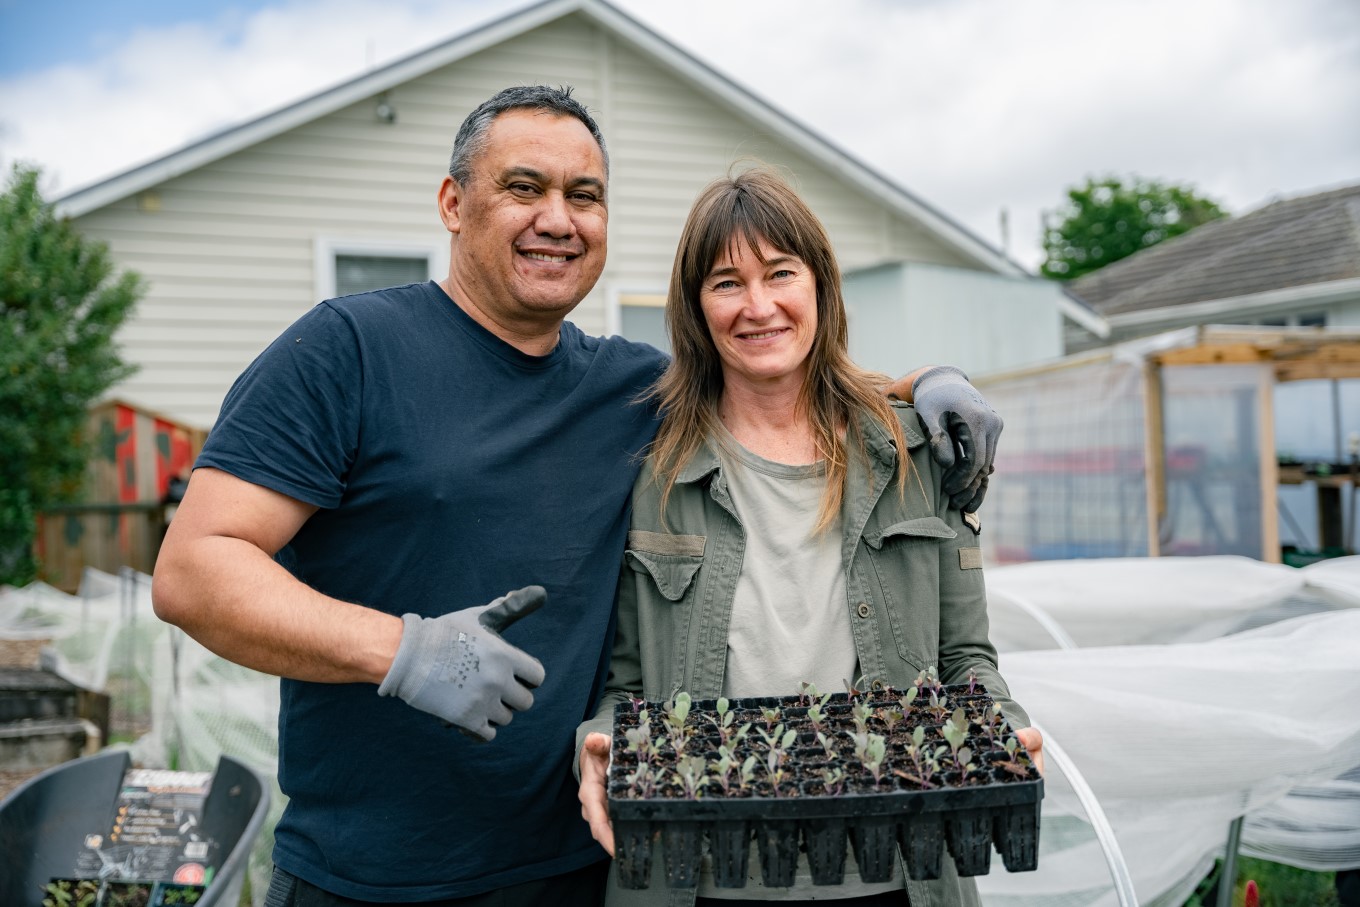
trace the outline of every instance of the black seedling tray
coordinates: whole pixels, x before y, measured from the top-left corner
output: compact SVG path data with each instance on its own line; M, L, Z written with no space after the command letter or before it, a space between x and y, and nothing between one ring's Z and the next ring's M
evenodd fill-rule
M727 795L713 782L690 800L674 785L663 784L643 798L629 781L636 761L629 759L624 731L637 724L637 710L648 709L655 730L666 705L649 701L640 705L622 704L615 709L613 754L608 781L608 804L615 835L615 860L623 888L647 888L658 842L667 886L681 888L696 886L704 853L710 854L715 885L726 888L745 887L752 837L766 887L788 887L793 883L800 850L805 848L814 885L839 885L844 879L847 835L862 879L867 882L888 881L899 849L912 880L938 879L946 847L962 877L988 873L993 846L1010 872L1036 869L1042 779L1026 755L1017 760L1023 769L1004 770L992 764L1001 759L991 741L971 733L967 743L982 760L966 786L951 786L938 774L930 790L894 773L907 757L890 744L882 779L869 791L827 795L820 775L823 749L805 729L787 755L792 778L775 797L769 785L753 784ZM805 722L805 697L732 700L730 709L747 715L762 708L780 708L790 730ZM942 688L950 706L980 714L993 704L985 689L961 685ZM849 695L837 693L826 702L825 733L843 735L851 725ZM685 727L706 728L716 720L716 699L693 702ZM927 724L925 710L908 709L894 736L878 724L876 732L892 741L916 723L937 734L940 724ZM701 755L711 767L718 756L713 740L698 735L685 747L685 755ZM898 691L868 693L867 704L882 709L897 704ZM863 765L851 754L830 762L855 774ZM757 739L746 752L769 752L765 742ZM665 746L652 757L653 764L665 763Z

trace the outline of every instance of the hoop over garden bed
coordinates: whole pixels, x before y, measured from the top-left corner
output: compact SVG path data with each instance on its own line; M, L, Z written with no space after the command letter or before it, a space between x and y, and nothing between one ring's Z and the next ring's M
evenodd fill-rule
M716 886L736 889L746 884L751 839L754 835L764 885L785 888L793 883L801 845L805 847L814 885L839 885L844 879L847 834L863 881L888 881L899 848L911 879L938 879L946 846L962 877L988 873L993 844L1010 872L1036 869L1042 778L981 684L942 687L928 674L904 693L890 689L819 696L810 688L799 696L691 702L683 692L667 703L637 701L616 707L607 790L621 885L643 889L650 883L654 841L660 840L667 886L692 888L698 883L706 836Z

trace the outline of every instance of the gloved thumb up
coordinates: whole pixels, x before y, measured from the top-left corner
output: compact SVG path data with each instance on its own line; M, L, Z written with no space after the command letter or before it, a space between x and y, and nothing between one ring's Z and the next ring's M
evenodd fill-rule
M481 624L494 632L499 634L522 618L538 610L547 600L546 590L540 585L532 585L514 591L488 605L481 613L478 619Z
M513 711L524 711L533 704L532 690L542 684L546 674L540 661L502 639L500 632L545 604L546 594L542 587L532 586L511 593L487 605L459 610L432 619L409 613L403 616L403 635L392 664L378 691L380 695L398 697L413 707L429 713L486 741L495 737L495 728L510 723Z

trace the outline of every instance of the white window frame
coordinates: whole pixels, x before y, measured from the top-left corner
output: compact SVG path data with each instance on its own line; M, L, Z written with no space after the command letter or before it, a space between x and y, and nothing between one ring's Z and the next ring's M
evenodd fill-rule
M314 240L314 289L316 301L330 299L336 295L336 258L342 255L403 258L424 258L427 263L427 278L437 279L447 274L449 250L447 245L438 243L398 242L357 238L343 238L319 236Z
M658 288L655 284L649 286L635 285L622 286L610 284L606 286L605 325L605 336L620 336L622 300L622 296L658 296L664 299L668 292L667 287L663 285Z

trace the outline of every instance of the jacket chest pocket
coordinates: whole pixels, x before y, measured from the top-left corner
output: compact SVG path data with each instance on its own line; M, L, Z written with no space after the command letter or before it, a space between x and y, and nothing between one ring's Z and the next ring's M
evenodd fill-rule
M649 578L657 593L668 602L680 602L692 586L696 575L703 564L706 541L705 536L679 535L633 530L629 532L625 559L630 568L642 577Z
M916 671L938 664L941 545L957 538L958 533L941 518L931 516L910 519L865 532L864 539L882 596L898 655Z

